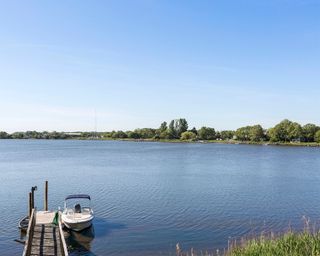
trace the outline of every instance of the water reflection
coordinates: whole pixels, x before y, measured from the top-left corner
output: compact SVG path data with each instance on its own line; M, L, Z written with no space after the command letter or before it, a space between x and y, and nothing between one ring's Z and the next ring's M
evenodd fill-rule
M125 224L117 223L106 222L103 218L96 217L92 225L88 228L79 232L68 229L64 229L66 241L70 255L80 255L91 256L95 255L91 250L92 241L96 237L105 237L109 234L114 230L126 228Z
M110 222L109 222L104 219L99 217L95 217L94 221L95 229L96 232L95 235L97 238L100 237L107 237L112 231L126 228L126 225L120 223Z
M91 243L95 236L94 226L92 224L90 227L80 232L72 231L74 230L65 229L64 235L65 235L66 242L68 246L68 250L70 253L70 255L96 255L91 252L90 251L91 247Z

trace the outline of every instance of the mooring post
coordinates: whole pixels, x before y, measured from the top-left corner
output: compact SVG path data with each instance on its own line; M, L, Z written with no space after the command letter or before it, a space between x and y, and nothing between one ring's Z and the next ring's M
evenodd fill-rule
M48 211L48 181L45 181L45 190L44 205L44 210L47 211Z
M33 186L31 189L32 198L31 196L32 202L32 209L35 208L34 195L34 191L38 190L37 189L37 186Z
M33 193L29 192L29 219L31 217L32 209L32 194Z

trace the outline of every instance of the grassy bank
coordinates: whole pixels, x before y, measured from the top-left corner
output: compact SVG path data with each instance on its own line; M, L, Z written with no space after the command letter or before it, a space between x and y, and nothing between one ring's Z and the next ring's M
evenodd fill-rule
M262 236L258 238L246 241L244 241L242 245L236 246L226 253L227 256L320 256L320 232L315 233L307 232L297 233L289 232L277 238L270 237L266 237Z
M260 236L260 237L247 240L248 239L243 239L230 245L230 248L223 251L218 250L214 252L200 251L196 251L192 249L188 252L184 252L179 248L179 244L177 244L177 248L176 255L179 256L320 256L320 232L312 232L306 231L299 233L295 233L290 231L280 236L276 237L275 238L272 234L268 236Z

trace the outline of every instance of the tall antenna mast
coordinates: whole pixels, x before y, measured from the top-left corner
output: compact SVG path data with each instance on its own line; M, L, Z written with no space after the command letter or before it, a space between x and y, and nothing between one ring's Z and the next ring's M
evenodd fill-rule
M97 139L97 122L96 109L94 109L94 138Z

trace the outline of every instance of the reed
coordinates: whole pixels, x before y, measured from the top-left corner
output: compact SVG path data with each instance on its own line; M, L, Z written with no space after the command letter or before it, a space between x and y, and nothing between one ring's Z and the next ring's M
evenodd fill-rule
M196 252L192 249L188 252L183 252L181 249L179 244L177 244L176 256L320 256L320 230L314 225L311 227L309 219L303 217L304 221L304 229L300 232L295 232L290 229L285 233L277 235L271 232L267 234L266 233L262 233L258 236L251 238L242 238L239 240L229 241L227 249L223 251L207 252Z

